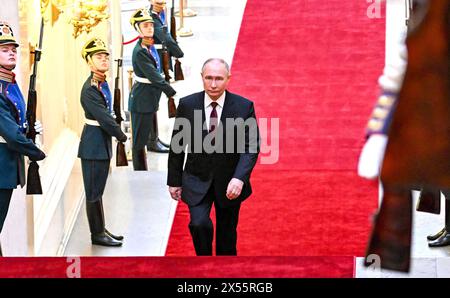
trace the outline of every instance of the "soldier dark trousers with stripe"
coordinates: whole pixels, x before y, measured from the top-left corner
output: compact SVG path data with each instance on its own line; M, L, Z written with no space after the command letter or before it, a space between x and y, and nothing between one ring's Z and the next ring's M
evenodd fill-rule
M135 171L146 170L148 169L147 165L146 154L146 146L151 130L154 113L143 113L131 112L132 134L132 151L133 167Z
M109 172L110 160L93 160L81 159L83 179L86 197L86 209L91 235L92 243L105 246L121 246L122 242L118 241L124 238L121 236L115 236L105 229L105 219L102 199L106 184Z

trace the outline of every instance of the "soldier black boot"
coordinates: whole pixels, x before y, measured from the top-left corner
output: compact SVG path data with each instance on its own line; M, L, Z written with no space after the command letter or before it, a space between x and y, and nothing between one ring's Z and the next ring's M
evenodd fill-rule
M446 228L445 227L443 228L437 233L433 235L429 235L427 236L427 240L432 241L436 240L437 239L443 235L446 231Z
M121 246L122 242L116 240L111 237L105 232L104 217L102 204L102 200L99 200L95 202L86 202L86 207L89 224L90 229L91 233L91 238L92 244L104 246Z
M160 153L167 153L169 152L168 145L164 143L159 139L158 128L157 117L157 113L155 112L152 117L150 133L149 138L147 144L147 150L150 151Z
M437 239L433 241L428 243L429 247L441 247L450 245L450 193L448 192L444 192L445 200L445 226L443 230L441 231L442 233Z
M105 228L105 233L112 238L116 240L121 241L125 238L124 237L120 235L115 235L113 234ZM104 214L102 199L100 199L101 202L102 214Z
M120 235L115 235L110 232L106 229L105 228L105 233L112 238L116 240L121 241L125 238L124 237Z

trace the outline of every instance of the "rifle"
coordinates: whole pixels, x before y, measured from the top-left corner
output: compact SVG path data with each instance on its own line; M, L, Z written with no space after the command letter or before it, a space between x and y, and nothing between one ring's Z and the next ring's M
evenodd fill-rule
M164 76L167 83L170 83L171 77L169 73L170 63L170 57L166 46L164 42L162 42L162 63Z
M116 122L120 127L123 120L121 112L121 91L119 86L120 78L120 72L123 62L122 57L114 61L117 61L117 75L115 79L114 100L113 107L116 118ZM125 150L125 145L121 142L118 141L117 145L116 156L116 167L124 166L128 166L128 163Z
M176 26L176 22L174 8L174 0L172 0L171 15L171 22L170 33L174 41L177 42ZM176 57L175 61L174 72L175 77L175 81L182 80L184 80L184 77L183 72L181 66L181 62Z
M28 94L27 109L26 116L28 125L27 126L27 131L26 135L28 139L30 139L35 143L37 134L35 130L34 125L36 118L37 96L36 87L37 65L41 58L41 53L43 37L44 27L44 20L42 17L41 21L40 34L38 47L34 49L34 55L33 72L30 77L30 81ZM28 179L26 193L29 194L42 194L42 188L39 173L39 164L35 161L31 161L31 162L28 168Z
M174 41L177 42L176 26L176 22L174 8L174 0L172 0L171 13L171 22L170 33Z
M405 272L409 271L411 246L412 214L412 206L411 189L448 189L450 185L450 137L450 99L450 0L435 1L427 0L414 0L413 11L408 26L408 34L406 42L408 50L408 63L394 116L389 133L389 142L387 146L380 177L384 188L383 201L376 219L366 255L377 254L381 261L381 267ZM429 206L425 206L425 201L419 205L420 210L438 211L437 195L428 195L422 197L430 202Z
M175 65L174 69L175 79L176 81L180 80L184 80L184 75L181 67L181 63L177 57L175 60Z
M170 60L169 54L166 47L163 42L162 57L163 55L163 69L165 77L165 79L169 84L171 78L169 74L169 58ZM168 100L168 118L172 118L176 116L176 106L173 97L169 97Z
M170 57L165 42L162 42L162 46L163 70L166 82L169 83L171 78L169 73ZM168 118L172 118L176 116L176 106L173 97L169 97L168 100ZM166 27L162 28L165 32L166 28ZM166 32L163 33L166 34Z

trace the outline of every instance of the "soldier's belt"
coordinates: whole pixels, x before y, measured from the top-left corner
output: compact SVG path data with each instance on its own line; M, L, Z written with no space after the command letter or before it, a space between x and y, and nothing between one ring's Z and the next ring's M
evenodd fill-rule
M152 82L146 78L139 77L135 75L134 76L134 80L140 83L148 84L152 84Z
M2 137L0 135L0 143L6 143L6 140Z
M94 120L89 119L85 119L85 124L93 126L100 126L99 122Z

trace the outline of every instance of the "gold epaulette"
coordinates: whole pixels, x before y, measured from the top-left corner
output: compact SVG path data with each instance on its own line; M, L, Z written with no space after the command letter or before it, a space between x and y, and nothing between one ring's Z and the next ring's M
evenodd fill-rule
M367 126L370 131L380 131L382 129L383 125L383 121L382 121L375 119L371 119L368 123L368 125Z
M377 132L382 130L385 124L386 119L390 113L396 100L396 95L388 95L384 94L379 97L376 105L372 113L369 121L367 125L368 130L373 132L373 131Z
M378 101L377 105L384 108L388 108L387 109L391 108L394 103L396 99L395 96L391 95L381 95L378 100Z
M92 80L91 78L91 86L93 86L97 88L98 90L99 86L99 81L93 78Z

